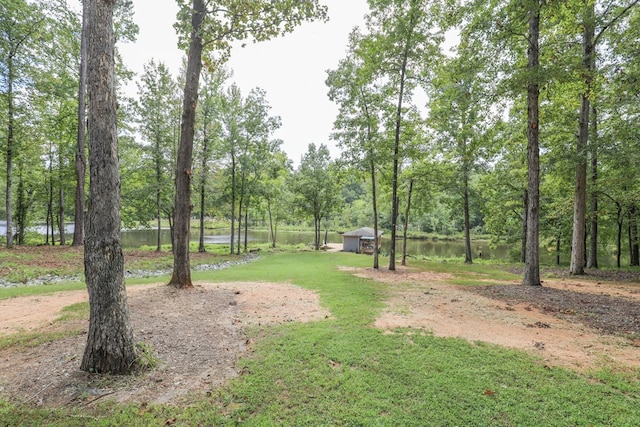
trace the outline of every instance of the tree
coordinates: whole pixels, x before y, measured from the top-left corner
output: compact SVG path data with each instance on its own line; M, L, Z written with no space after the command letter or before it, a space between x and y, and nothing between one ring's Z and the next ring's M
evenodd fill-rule
M337 193L336 182L330 170L330 154L326 145L320 144L317 148L314 142L308 145L308 150L303 156L300 164L293 177L293 185L294 191L297 196L296 205L302 213L313 218L315 232L314 237L314 249L319 250L321 243L321 221L329 216L337 201Z
M392 0L372 0L370 2L371 11L367 18L368 39L362 46L371 52L367 56L373 59L368 66L372 70L377 69L380 77L386 82L383 89L389 99L395 99L394 108L388 112L386 119L386 127L393 140L392 156L391 211L391 241L389 270L395 270L397 224L399 195L399 177L406 150L407 136L404 131L407 120L407 105L416 86L429 74L425 58L431 59L440 55L439 46L443 38L439 33L435 20L438 15L434 6L438 6L439 2L412 0L408 1Z
M77 120L77 144L75 156L76 186L75 193L74 216L74 232L72 246L80 246L84 244L84 224L86 165L85 140L86 136L86 75L87 71L86 66L86 28L87 0L82 0L82 12L80 60L79 66Z
M76 13L67 7L65 3L53 3L47 11L48 18L43 24L46 28L40 42L41 53L39 55L41 63L36 76L35 85L39 102L32 102L32 105L41 111L33 115L39 118L39 126L49 148L48 168L49 172L49 197L48 208L53 244L54 225L57 224L60 245L66 245L66 218L68 195L74 186L72 176L73 166L71 162L76 151L78 126L76 113L78 101L75 97L78 78L77 69L71 66L77 62L81 41L78 37L77 29L81 24Z
M286 181L291 177L291 162L287 157L285 152L277 151L268 163L267 168L261 181L261 193L266 206L269 224L269 237L272 248L276 248L278 223L283 219L288 217L290 213L287 206L291 206L291 193Z
M581 12L582 18L582 55L581 72L583 80L582 91L580 95L580 109L578 119L578 136L576 148L577 157L574 205L574 217L570 274L577 275L584 275L585 257L586 221L587 183L587 172L590 116L594 94L594 82L597 72L596 66L597 46L599 41L607 29L626 15L638 4L640 0L634 0L622 3L612 2L604 8L604 13L598 17L596 13L597 0L584 1ZM596 33L598 23L600 25Z
M195 112L198 98L200 74L203 56L208 57L208 53L219 55L216 62L223 62L229 55L232 41L246 39L251 37L256 41L263 41L293 30L295 26L306 20L326 17L326 7L321 7L316 0L294 1L249 1L223 0L209 5L203 0L180 0L179 19L177 25L180 30L182 47L189 39L186 80L184 91L182 120L176 170L176 198L174 262L173 273L169 284L177 288L187 288L192 286L190 272L189 249L189 223L192 209L191 198L192 157L195 126ZM209 65L214 66L213 61L206 59Z
M203 78L204 84L202 96L202 101L197 112L200 118L200 133L199 138L201 147L200 158L199 182L200 204L200 231L198 252L205 252L204 240L206 197L206 185L209 173L209 164L214 146L215 142L220 139L221 128L220 109L222 94L221 86L228 77L229 72L221 68L217 73L204 73Z
M89 205L84 257L86 282L89 293L90 321L86 347L81 365L83 371L100 373L125 374L132 372L136 367L136 355L124 281L124 261L121 244L120 231L120 181L118 165L114 55L113 11L117 0L87 0L87 72L90 182Z
M155 195L155 214L157 221L157 240L156 251L161 251L161 221L163 213L167 210L166 205L171 204L170 180L172 173L173 130L175 121L173 105L176 85L169 71L165 65L152 60L144 66L144 72L138 85L138 92L137 115L140 134L147 143L145 147L151 158L153 176L149 181L153 182L150 193Z
M247 237L248 215L251 197L259 194L258 183L264 171L268 168L270 159L278 152L282 141L271 139L273 132L279 128L281 123L279 116L269 116L270 107L266 99L266 91L256 88L251 90L243 103L241 119L239 154L240 177L238 219L238 236L241 236L241 225L244 212L244 248L246 252L248 241ZM240 245L238 244L238 255L240 251Z
M350 34L347 58L341 60L337 69L328 72L326 83L329 88L329 98L339 104L339 113L334 123L334 132L332 137L337 140L342 149L343 157L349 164L368 171L371 183L372 199L372 212L374 235L378 235L378 220L377 173L378 164L384 150L384 140L381 136L380 124L383 105L382 95L372 80L374 76L366 69L366 60L362 57L363 51L359 45L364 39L357 28ZM378 245L374 245L373 268L379 268L379 256Z
M527 193L528 197L527 204L527 224L525 266L523 284L531 286L541 286L539 271L539 175L540 171L539 160L539 83L538 79L540 47L539 43L540 35L540 10L541 4L539 0L535 0L531 5L529 12L528 55L527 69L529 73L527 85L527 116L528 120L527 133L527 148L528 182Z
M471 198L471 175L484 158L488 158L487 129L492 125L491 98L487 96L491 91L490 81L486 81L478 57L464 34L457 48L457 57L443 60L437 70L433 85L433 91L430 95L428 124L431 128L435 140L442 150L442 155L455 169L455 177L450 184L461 197L465 247L465 263L472 263L470 210Z
M31 47L35 42L40 30L40 25L44 19L38 4L30 4L23 0L11 0L0 4L0 32L2 36L0 40L0 72L6 86L3 91L6 96L6 112L7 116L6 129L6 192L5 196L6 220L6 244L8 248L13 247L12 188L12 171L16 146L14 130L15 126L16 100L17 95L15 87L18 80L22 78L30 64L35 61Z
M523 283L529 285L540 285L539 272L539 106L540 85L544 76L543 69L540 65L540 20L542 6L546 4L546 0L532 0L525 2L506 2L506 4L493 4L488 8L483 7L485 3L475 2L470 9L473 17L466 29L473 31L480 31L485 37L475 39L489 42L475 50L483 57L483 62L490 77L501 81L497 89L499 95L509 97L516 95L526 86L527 130L527 166L528 178L525 196L525 221L523 221L523 248L525 267ZM527 61L523 64L521 52L526 49ZM509 69L514 71L505 73Z
M230 216L231 222L230 227L230 253L234 254L235 240L236 199L236 182L238 158L238 148L240 144L241 133L240 128L240 122L242 106L242 96L239 88L235 85L231 85L226 94L222 100L222 148L223 156L227 158L229 163L230 185L229 184L230 200ZM238 235L238 246L240 244Z

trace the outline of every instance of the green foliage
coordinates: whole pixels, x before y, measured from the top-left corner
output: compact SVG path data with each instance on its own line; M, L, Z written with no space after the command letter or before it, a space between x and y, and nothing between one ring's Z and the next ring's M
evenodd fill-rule
M141 342L136 346L138 363L141 370L145 371L155 369L162 362L154 355L152 343Z
M210 56L205 62L210 65L224 62L228 59L233 41L264 41L290 32L302 22L317 19L326 19L326 7L319 4L317 0L284 0L272 1L225 0L216 2L214 9L207 12L205 16L198 35L202 38ZM178 22L174 25L180 37L179 43L185 50L191 40L192 30L192 12L194 8L191 0L178 0L179 9Z
M55 321L64 321L84 318L88 318L89 312L89 302L80 302L62 308L60 316Z
M318 147L313 143L308 145L308 150L303 156L299 167L292 177L291 183L296 196L295 205L302 215L313 218L315 233L314 245L317 250L321 244L320 233L322 219L327 220L332 212L337 211L338 197L338 188L336 184L335 173L332 169L330 154L326 145L322 144Z

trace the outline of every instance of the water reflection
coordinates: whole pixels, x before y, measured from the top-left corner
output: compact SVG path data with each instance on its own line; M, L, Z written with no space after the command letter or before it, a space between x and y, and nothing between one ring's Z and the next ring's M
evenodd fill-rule
M410 256L420 257L449 258L464 258L464 243L460 241L429 240L408 240L407 245L407 251ZM122 230L122 243L124 248L138 248L142 246L156 247L157 241L157 231L153 229ZM489 247L488 242L472 242L472 253L474 260L479 258L496 260L511 261L509 254L513 247L512 245L501 244L496 247ZM277 244L287 245L312 244L314 239L313 233L279 231L277 238ZM218 229L216 230L206 230L205 243L210 244L230 244L230 234L228 229ZM249 231L247 244L268 242L268 231ZM555 264L555 252L540 248L540 264L551 265ZM599 262L603 266L615 266L615 257L610 253L600 254ZM169 229L161 229L161 243L166 246L171 242ZM390 241L386 234L383 238L381 252L387 256L390 251ZM342 243L342 236L337 233L328 233L328 243ZM6 221L0 221L0 240L6 233ZM72 240L73 223L66 226L67 238ZM39 225L30 229L45 235L45 225ZM199 241L199 232L195 229L191 234L191 239L194 243ZM402 242L398 239L396 253L400 256L402 249ZM562 262L568 262L569 254L562 254ZM244 238L242 234L240 241L244 244ZM235 235L236 242L239 236Z
M459 241L413 240L408 240L407 245L407 253L412 256L423 257L455 258L464 257L464 243ZM124 247L135 248L142 246L154 246L158 243L156 230L143 229L141 230L127 230L122 232L122 242ZM473 244L473 258L498 259L508 260L510 245L499 245L495 248L491 248L485 242ZM314 234L305 232L278 232L276 243L286 245L313 244ZM229 230L207 230L204 239L207 244L230 244L231 238ZM248 244L255 243L268 243L268 231L249 231L247 236ZM337 233L328 233L328 243L342 243L342 236ZM161 232L161 244L170 244L170 231L164 228ZM388 254L390 250L390 241L384 238L381 250L382 254ZM199 233L195 230L191 235L191 239L194 243L199 241ZM398 241L396 250L399 255L401 252L401 241ZM244 244L244 233L239 240ZM239 237L235 235L236 243Z

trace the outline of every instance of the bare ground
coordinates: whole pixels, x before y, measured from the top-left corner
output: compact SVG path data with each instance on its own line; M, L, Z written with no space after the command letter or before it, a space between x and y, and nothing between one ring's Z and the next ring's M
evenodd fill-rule
M561 366L580 371L599 368L623 369L640 367L640 286L636 283L608 283L575 279L544 280L544 287L529 287L516 284L493 285L477 287L448 285L444 282L446 275L423 272L412 272L406 269L396 272L366 270L357 274L378 280L409 284L396 287L389 297L387 310L376 320L376 326L387 330L400 327L422 328L432 331L435 336L464 338L470 341L481 341L529 351L540 356L547 366Z
M126 402L180 403L189 392L204 392L242 373L243 367L236 364L238 357L251 349L251 343L244 331L250 325L312 321L332 315L321 307L316 294L288 283L200 283L191 291L177 291L162 285L129 287L129 303L137 342L146 342L160 362L158 367L142 375L127 377L109 377L86 374L78 370L86 338L86 321L54 322L62 307L87 300L86 292L66 292L53 295L16 298L0 301L0 335L12 335L19 331L69 329L79 330L79 335L28 348L10 348L0 351L0 393L15 401L38 405L90 405L103 398ZM446 284L446 275L402 269L395 272L369 269L349 269L356 275L393 284L388 293L387 308L375 322L375 327L387 330L405 327L432 332L435 336L456 337L521 349L540 356L541 362L549 366L561 366L580 371L603 367L621 370L640 367L640 285L632 283L603 282L561 279L546 280L543 288L531 288L509 284L472 288Z
M124 377L93 375L78 370L86 340L86 321L53 322L63 307L87 300L86 291L68 292L47 296L14 298L0 302L2 334L7 335L22 330L36 330L77 329L83 332L76 336L25 349L10 348L0 351L0 392L16 401L49 406L72 405L88 405L104 397L123 402L131 401L161 403L176 402L188 393L209 389L242 373L242 366L236 366L236 359L252 346L244 331L247 326L298 321L311 321L327 317L331 313L321 308L316 294L293 285L262 283L200 283L192 290L180 291L162 285L130 287L128 291L131 317L137 342L145 342L160 362L158 367L142 375Z

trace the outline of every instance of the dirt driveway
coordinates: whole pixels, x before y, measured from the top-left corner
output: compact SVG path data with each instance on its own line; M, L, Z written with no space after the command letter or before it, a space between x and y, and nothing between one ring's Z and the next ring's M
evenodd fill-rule
M135 286L128 288L130 309L137 341L149 344L161 362L160 366L147 375L128 378L107 378L88 375L78 370L86 338L86 321L55 322L63 306L88 300L85 291L63 292L51 295L16 298L0 301L0 335L9 335L21 330L77 330L72 336L37 346L18 350L11 348L0 351L0 392L16 400L37 405L89 405L105 396L120 401L176 403L189 391L206 390L242 373L242 366L236 366L237 357L253 345L243 331L247 325L313 321L332 315L320 305L318 296L312 292L287 283L229 283L217 284L200 282L192 291L177 291L162 285ZM575 319L575 311L590 301L597 305L607 298L630 312L618 313L619 319L640 314L640 286L633 284L608 284L588 281L558 280L545 281L544 291L525 295L520 301L513 295L499 295L493 291L446 284L446 275L424 272L350 269L353 274L392 284L388 293L387 307L375 323L375 327L390 331L401 327L445 337L458 337L522 349L540 356L542 363L578 370L607 366L617 370L640 366L639 330L614 334ZM551 309L552 302L558 306L569 304L564 311ZM504 287L521 293L521 286Z

